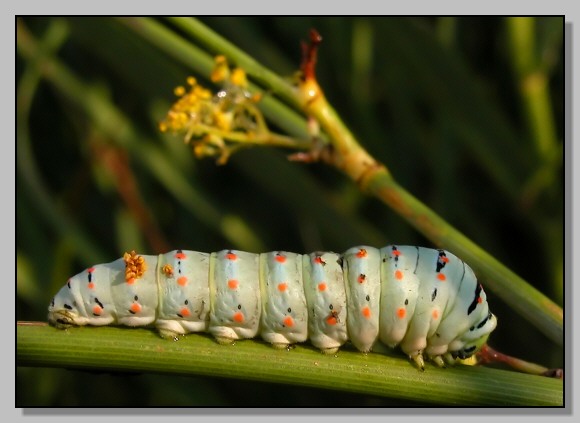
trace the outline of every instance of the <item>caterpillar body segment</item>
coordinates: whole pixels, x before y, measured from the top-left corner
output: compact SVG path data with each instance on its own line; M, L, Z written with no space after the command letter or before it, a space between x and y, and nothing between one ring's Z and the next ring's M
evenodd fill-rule
M308 328L310 342L322 351L331 354L336 352L348 339L346 322L347 318L346 295L340 258L338 254L330 252L316 252L303 256L303 284L308 306L309 321Z
M260 276L263 310L261 322L261 337L266 341L279 348L284 348L291 344L303 342L308 339L308 311L305 294L302 283L303 279L303 270L302 255L294 253L278 251L260 255Z
M393 348L398 347L423 369L423 355L439 366L471 356L480 349L496 326L497 319L489 310L485 294L468 265L447 251L419 247L390 245L379 249L366 246L353 247L341 254L326 252L303 254L280 251L257 254L234 250L224 250L213 253L177 250L156 256L127 253L122 258L109 263L96 265L70 278L53 299L49 307L48 321L58 328L87 325L156 326L162 337L174 339L191 332L210 332L220 344L259 336L276 347L281 348L308 340L324 353L333 353L349 340L359 351L368 352L382 344Z
M209 279L210 293L210 318L209 331L220 343L228 343L238 339L251 338L258 336L261 312L261 293L259 275L259 255L235 250L223 250L211 255L211 260L209 278L204 279L205 284Z
M207 279L209 274L210 254L191 251L186 253L181 250L177 250L167 254L159 255L156 274L159 282L159 298L164 299L159 304L159 313L155 325L163 337L172 338L192 332L207 332L209 325L210 301L210 289L208 283L198 283L198 281Z
M344 279L347 298L347 326L349 339L357 349L363 352L369 352L378 339L380 322L381 296L380 254L377 249L368 247L352 247L343 254Z

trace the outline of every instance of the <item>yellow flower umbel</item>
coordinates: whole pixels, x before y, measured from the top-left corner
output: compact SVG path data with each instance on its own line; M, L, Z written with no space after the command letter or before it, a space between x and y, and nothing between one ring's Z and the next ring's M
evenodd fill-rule
M224 164L232 153L240 148L261 145L279 146L302 149L309 149L312 141L298 140L270 132L262 114L256 105L261 100L261 95L249 93L246 71L239 67L230 69L226 58L220 55L215 57L215 66L210 76L212 82L221 85L221 89L215 94L198 84L194 76L187 79L188 88L181 86L176 88L174 92L178 98L158 127L163 132L183 133L185 142L193 145L194 152L197 157L218 156L217 164Z
M176 133L184 133L185 142L192 143L194 151L197 157L218 156L218 163L223 164L232 152L246 144L264 143L274 135L269 132L262 114L256 106L260 97L249 92L246 73L241 67L230 70L225 56L216 56L215 61L216 65L211 74L212 82L221 84L222 88L215 94L198 84L197 80L193 76L187 79L188 89L182 86L178 87L174 91L178 98L159 127L162 132L170 131Z

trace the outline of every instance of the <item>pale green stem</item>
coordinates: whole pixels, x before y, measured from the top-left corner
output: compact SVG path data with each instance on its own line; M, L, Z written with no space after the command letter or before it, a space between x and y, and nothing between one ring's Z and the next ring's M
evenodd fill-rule
M561 406L563 402L563 381L559 380L509 371L482 367L458 366L441 369L429 364L422 373L403 357L374 353L365 354L344 348L335 355L326 355L304 344L290 350L275 349L262 342L247 340L228 346L220 345L206 335L192 334L176 342L162 339L151 330L107 327L95 328L86 327L60 330L44 325L29 324L17 326L17 365L23 366L61 367L71 369L150 372L167 374L220 376L245 380L263 381L361 393L425 403L458 406L472 405L505 406Z

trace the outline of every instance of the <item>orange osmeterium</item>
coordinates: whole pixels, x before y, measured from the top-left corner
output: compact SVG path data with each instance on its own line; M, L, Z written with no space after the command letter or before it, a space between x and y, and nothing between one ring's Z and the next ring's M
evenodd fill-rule
M139 255L134 251L124 253L123 257L125 264L125 279L127 283L132 284L139 278L143 275L147 268L146 263L143 257Z
M165 264L162 269L162 272L168 277L169 277L173 276L173 267L169 264Z

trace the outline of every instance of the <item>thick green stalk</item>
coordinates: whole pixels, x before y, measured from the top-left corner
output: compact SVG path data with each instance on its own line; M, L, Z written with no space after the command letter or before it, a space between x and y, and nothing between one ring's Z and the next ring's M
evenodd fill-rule
M190 335L176 342L163 340L151 330L107 327L99 328L76 328L63 331L44 325L17 325L17 366L58 367L70 369L149 372L162 374L203 375L287 384L353 392L432 404L456 406L480 405L495 406L561 406L563 402L563 381L549 378L495 369L464 366L442 369L428 365L424 372L419 371L406 359L394 352L390 355L375 353L364 354L349 349L341 350L335 355L325 355L308 345L301 345L291 350L277 350L262 342L250 340L240 341L230 346L219 345L208 336L199 334Z

